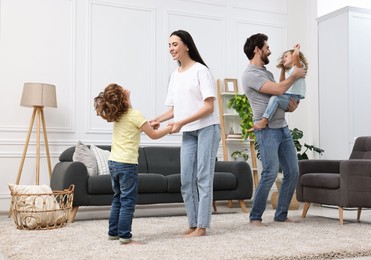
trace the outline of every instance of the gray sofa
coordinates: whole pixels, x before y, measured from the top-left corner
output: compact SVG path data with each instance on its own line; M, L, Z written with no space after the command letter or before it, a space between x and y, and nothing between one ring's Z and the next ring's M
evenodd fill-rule
M149 146L139 148L138 179L138 195L137 204L175 203L179 203L183 202L180 190L181 185L180 180L180 147ZM73 161L73 155L76 147L70 147L63 152L59 157L59 161L54 167L50 185L53 190L62 190L68 188L71 184L75 185L73 208L68 222L73 222L79 206L104 206L111 205L113 194L111 183L110 175L101 175L89 176L85 165L78 161ZM247 162L239 161L216 161L213 189L214 189L213 196L214 201L225 200L238 200L243 211L248 212L243 200L252 198L253 189L251 170ZM110 146L96 146L105 150L110 150ZM215 203L214 204L214 210L216 210Z

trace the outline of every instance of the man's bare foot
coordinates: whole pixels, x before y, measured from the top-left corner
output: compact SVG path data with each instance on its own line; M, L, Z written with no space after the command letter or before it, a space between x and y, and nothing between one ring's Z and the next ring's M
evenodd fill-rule
M182 235L186 235L190 234L196 230L196 228L195 227L191 227L187 229L187 230L182 233Z
M196 228L193 232L188 234L184 236L185 238L194 237L206 236L206 229L204 228Z
M253 220L249 222L250 224L250 225L258 227L265 227L267 226L260 221L258 220Z

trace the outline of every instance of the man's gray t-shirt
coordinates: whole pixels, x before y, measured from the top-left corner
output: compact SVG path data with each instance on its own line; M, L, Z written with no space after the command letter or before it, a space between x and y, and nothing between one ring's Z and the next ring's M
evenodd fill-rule
M242 79L242 87L245 94L247 96L253 111L253 119L254 121L262 119L263 115L268 103L271 96L270 94L265 94L260 92L261 87L263 86L265 82L269 80L275 82L273 74L264 67L258 67L254 65L249 64L243 74ZM287 123L285 119L285 111L279 107L278 107L271 120L269 121L268 126L271 128L281 128L287 126Z

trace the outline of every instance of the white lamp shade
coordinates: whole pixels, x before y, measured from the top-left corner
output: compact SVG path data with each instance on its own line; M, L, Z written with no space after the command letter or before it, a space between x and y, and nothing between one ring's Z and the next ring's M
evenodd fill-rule
M21 106L30 107L36 106L49 107L57 107L56 93L56 89L54 85L43 83L25 83L23 89L23 91L21 101Z

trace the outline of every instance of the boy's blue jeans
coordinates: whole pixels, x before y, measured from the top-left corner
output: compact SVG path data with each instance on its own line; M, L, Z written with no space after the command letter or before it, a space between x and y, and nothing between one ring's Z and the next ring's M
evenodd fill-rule
M118 236L122 242L129 241L132 236L131 231L133 216L137 199L138 187L138 168L137 164L128 164L112 161L108 161L111 176L112 186L114 193L109 220L109 227L108 236Z
M263 129L255 130L256 139L258 144L263 168L260 181L254 196L253 205L250 214L250 221L262 221L262 216L265 210L269 192L276 179L280 164L283 172L283 180L281 188L277 207L274 218L275 221L285 221L287 217L289 205L296 187L299 172L297 154L291 134L287 126L286 127L274 129L267 127Z

